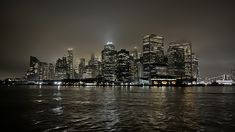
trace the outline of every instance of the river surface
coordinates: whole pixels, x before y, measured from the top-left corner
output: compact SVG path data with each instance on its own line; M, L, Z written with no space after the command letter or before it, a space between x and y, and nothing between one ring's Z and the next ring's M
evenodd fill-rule
M212 87L125 87L93 87L37 86L0 86L0 96L1 130L14 131L80 131L98 131L102 132L109 131L140 131L144 132L159 131L210 131L214 132L219 131L235 131L235 86L225 87L220 86Z

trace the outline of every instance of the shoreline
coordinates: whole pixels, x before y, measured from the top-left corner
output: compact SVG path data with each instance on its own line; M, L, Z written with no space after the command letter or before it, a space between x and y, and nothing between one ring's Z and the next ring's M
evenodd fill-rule
M235 86L235 84L231 85L221 85L223 84L216 85L212 85L198 84L188 85L184 84L180 85L155 85L141 84L125 85L87 85L83 84L81 85L77 85L67 84L69 85L63 84L60 85L56 84L0 84L0 86L17 86L19 85L32 86L36 85L41 86L70 86L85 87L134 87L132 86L139 87L153 87L157 86L162 87L160 86L175 87L193 87L200 86L204 87L209 86Z

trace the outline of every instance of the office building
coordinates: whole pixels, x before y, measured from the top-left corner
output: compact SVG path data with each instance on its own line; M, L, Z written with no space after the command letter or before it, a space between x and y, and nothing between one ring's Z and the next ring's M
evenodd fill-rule
M162 74L166 73L160 73L161 71L155 71L160 69L158 68L161 67L167 67L163 64L165 63L164 48L164 39L163 37L152 34L148 35L145 35L143 39L143 77L147 80L149 80L154 77L158 76L159 73Z

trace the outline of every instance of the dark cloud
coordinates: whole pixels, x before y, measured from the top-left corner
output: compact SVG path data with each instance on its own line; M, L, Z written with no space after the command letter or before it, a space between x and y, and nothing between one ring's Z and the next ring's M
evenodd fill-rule
M167 48L169 42L180 39L187 39L192 41L193 45L193 50L200 56L200 68L202 76L210 76L226 72L235 65L234 57L235 41L234 33L235 29L234 25L235 21L235 5L233 1L223 0L214 1L210 0L206 1L200 0L179 0L175 1L169 0L80 0L73 1L51 0L41 0L35 1L18 0L14 1L6 1L1 3L0 7L1 15L0 13L1 21L0 42L1 46L0 59L1 64L0 69L0 77L3 78L8 76L17 75L21 77L28 67L29 56L32 55L36 56L43 61L51 62L55 62L56 58L63 56L65 54L68 47L73 47L77 58L85 57L88 58L92 52L99 53L106 41L113 41L117 48L125 48L130 49L135 46L142 48L142 35L150 33L162 34L165 38L165 48Z

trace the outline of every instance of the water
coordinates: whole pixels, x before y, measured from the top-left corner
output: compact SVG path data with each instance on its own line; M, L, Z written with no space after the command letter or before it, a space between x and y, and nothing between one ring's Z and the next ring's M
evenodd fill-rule
M203 131L235 131L235 87L150 87L152 88L144 87L74 87L40 86L0 86L0 97L1 129L9 130L36 131L121 131Z

